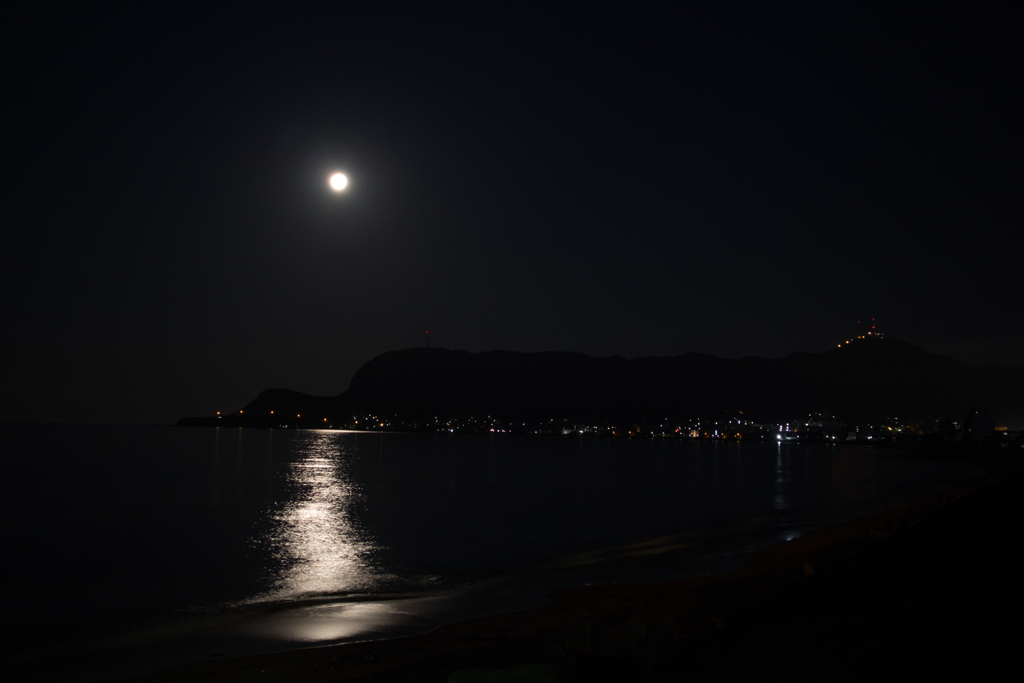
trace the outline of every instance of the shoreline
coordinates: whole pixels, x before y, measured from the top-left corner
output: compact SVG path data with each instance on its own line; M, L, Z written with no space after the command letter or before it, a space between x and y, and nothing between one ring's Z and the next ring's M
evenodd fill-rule
M675 653L720 632L733 618L799 586L820 581L822 576L839 575L868 556L934 522L937 515L965 497L991 487L1009 467L988 467L989 474L854 520L813 530L802 537L741 555L748 563L737 571L679 580L572 587L554 590L548 606L445 624L428 633L393 639L340 644L183 665L160 672L121 680L139 683L167 683L190 680L242 681L258 675L261 681L309 681L362 680L366 681L445 680L455 671L526 663L546 670L550 680L568 680L594 662L634 665L673 662Z

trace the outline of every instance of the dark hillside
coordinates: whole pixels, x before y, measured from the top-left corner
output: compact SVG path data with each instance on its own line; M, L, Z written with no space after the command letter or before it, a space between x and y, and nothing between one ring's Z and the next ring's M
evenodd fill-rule
M417 418L486 416L525 421L557 418L606 424L721 415L722 411L741 410L752 419L786 419L816 411L829 411L844 420L858 421L887 416L961 416L973 406L992 406L998 421L1020 422L1024 407L1024 367L990 366L974 368L897 339L855 339L839 348L815 354L803 352L776 359L752 357L734 360L693 353L674 357L598 358L571 352L524 353L504 351L473 353L434 348L415 348L381 354L358 369L347 391L336 397L317 397L283 389L267 389L240 412L220 418L186 418L180 424L265 425L301 421L338 421L358 412Z

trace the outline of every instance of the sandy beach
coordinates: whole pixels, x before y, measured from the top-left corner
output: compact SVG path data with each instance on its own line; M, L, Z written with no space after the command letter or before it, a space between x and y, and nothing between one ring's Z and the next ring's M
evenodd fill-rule
M1021 458L987 462L988 475L866 517L811 532L801 538L745 555L750 562L740 571L680 581L577 587L555 591L551 606L446 625L426 635L193 664L129 680L139 683L168 683L176 681L436 681L731 680L775 673L851 678L887 667L915 673L995 670L1008 656L1017 628L1003 622L1022 602L1011 562L1024 534L1015 521L1024 484Z

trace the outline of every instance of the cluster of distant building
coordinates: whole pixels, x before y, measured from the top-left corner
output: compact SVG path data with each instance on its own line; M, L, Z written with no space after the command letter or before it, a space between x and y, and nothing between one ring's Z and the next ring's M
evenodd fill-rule
M871 325L870 329L863 334L857 335L852 339L847 340L837 345L838 348L842 348L844 344L850 344L855 339L867 339L882 340L886 338L884 332L876 331L875 326ZM858 320L858 326L861 324ZM875 322L873 318L871 322Z
M338 423L326 421L320 428L379 431L431 432L435 433L544 435L774 441L781 442L881 444L885 443L942 442L981 445L1014 445L1024 447L1021 431L995 425L990 408L969 411L962 420L929 417L905 419L894 416L870 422L848 422L824 412L812 413L800 419L766 422L747 419L742 411L734 411L720 419L664 420L657 423L600 425L563 419L551 419L533 422L504 420L493 416L410 418L364 413Z

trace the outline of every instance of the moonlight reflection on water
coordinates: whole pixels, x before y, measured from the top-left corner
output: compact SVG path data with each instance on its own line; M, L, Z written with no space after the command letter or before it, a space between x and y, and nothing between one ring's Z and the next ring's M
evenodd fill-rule
M352 441L343 441L338 432L312 432L301 435L305 443L299 446L298 456L288 466L287 478L294 497L279 505L272 517L274 524L264 541L280 564L281 569L273 590L264 599L279 600L292 600L331 594L350 589L365 589L372 581L372 571L367 562L367 556L373 547L351 520L351 508L362 498L358 486L348 477L348 463Z

